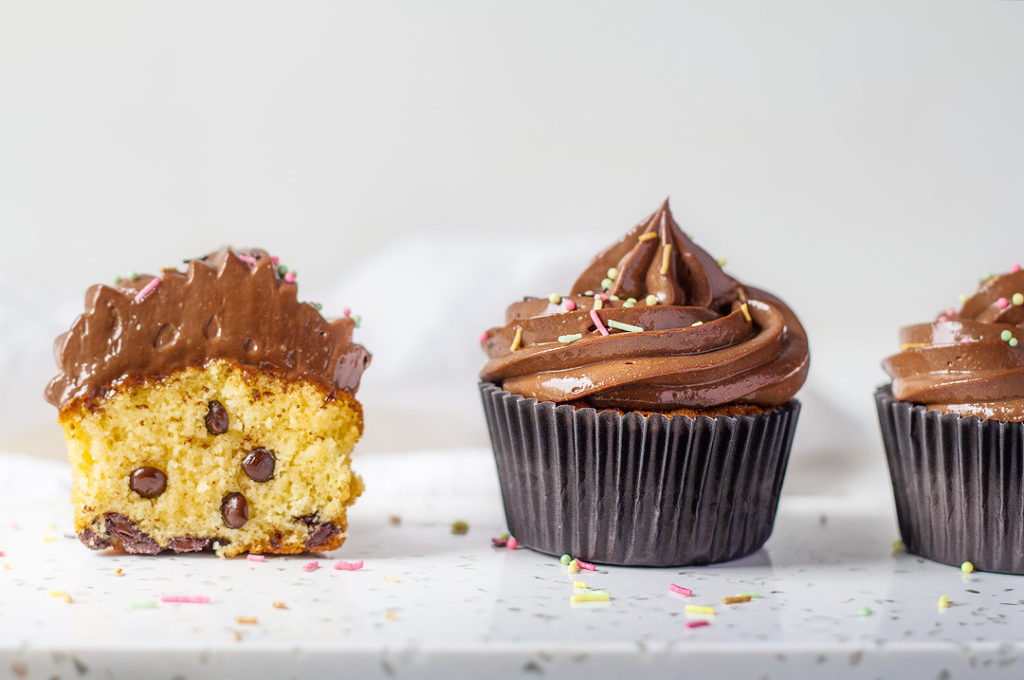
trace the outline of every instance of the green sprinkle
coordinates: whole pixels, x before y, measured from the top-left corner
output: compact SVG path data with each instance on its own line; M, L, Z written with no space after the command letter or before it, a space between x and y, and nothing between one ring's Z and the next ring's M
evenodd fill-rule
M324 308L322 304L318 302L314 302L313 305L318 311L320 311Z
M717 259L717 263L719 267L724 267L726 266L728 261L727 258L722 257Z
M130 280L132 281L136 281L139 277L138 273L133 271L129 275Z
M123 280L121 276L115 276L114 281L115 285L120 284L122 280Z
M625 301L634 304L636 304L637 301L636 298L630 297Z
M630 299L624 302L622 306L624 307L622 308L632 308L636 304L634 300Z
M862 606L859 610L859 615L863 617L869 616L873 613L872 612L870 608L866 606Z
M984 280L987 280L993 278L993 275L991 271L985 273Z
M601 287L606 290L611 288L614 284L614 281L610 278L606 278L601 281Z
M549 302L556 305L560 304L562 299L558 293L550 293L548 297Z
M1011 299L1013 305L1018 306L1024 305L1024 294L1020 293L1014 293Z
M1017 338L1012 338L1008 341L1008 345L1011 347L1015 347L1019 344Z
M134 601L130 603L129 607L132 609L143 609L156 608L158 604L154 601L150 600L145 600L141 601Z
M565 344L571 344L581 339L583 334L578 333L576 334L563 335L558 337L558 342Z
M610 327L629 332L641 332L645 330L641 327L613 320L609 320L605 323Z
M752 598L759 598L761 597L759 593L755 591L750 591L746 592L737 593L737 597L741 597L749 596Z
M469 528L468 523L462 520L457 520L451 524L451 530L452 534L459 535L464 535L468 532Z
M1003 330L1000 335L1002 341L1008 341L1012 339L1012 332L1009 330Z
M620 298L616 295L612 295L608 297L610 301L618 301Z
M585 297L586 296L593 296L594 294L595 293L591 290L588 290L584 292Z
M361 324L361 315L355 315L351 318L353 319L355 328L360 328Z
M288 267L282 264L277 267L277 271L280 276L284 276L288 271Z
M619 273L616 267L612 267L607 270L607 277L611 279L616 279Z
M697 321L692 324L691 323L691 327L695 327L702 326L703 324L703 322L701 321Z
M961 571L965 574L971 574L974 570L974 565L969 561L965 561L960 565Z
M563 554L560 558L560 563L564 565L568 565L572 559L571 556L567 554Z
M653 306L657 305L658 301L657 296L653 294L649 294L645 299L646 304L649 306Z

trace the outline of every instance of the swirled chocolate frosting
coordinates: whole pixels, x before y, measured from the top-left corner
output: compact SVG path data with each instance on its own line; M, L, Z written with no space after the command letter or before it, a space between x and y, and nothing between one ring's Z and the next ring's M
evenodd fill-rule
M256 370L273 372L287 379L304 379L319 384L333 396L339 391L354 393L371 356L363 347L352 342L353 319L346 317L328 322L311 303L298 302L294 274L289 275L266 251L222 249L188 262L184 272L165 268L159 277L144 275L119 280L114 286L98 284L88 288L84 312L55 343L55 356L60 372L46 388L46 400L61 409L81 399L94 401L124 381L163 377L187 366L201 366L211 359L226 359Z
M717 261L690 240L673 220L667 200L651 217L630 231L624 238L600 253L577 279L569 295L526 299L508 307L504 326L490 329L481 343L489 358L480 379L496 383L511 392L552 402L581 401L598 408L651 411L706 409L742 403L767 408L786 403L805 381L809 363L807 335L793 312L779 299L763 291L743 285L723 272Z
M951 309L940 315L936 321L903 327L900 332L901 351L883 361L883 367L892 378L893 395L898 399L921 404L947 413L1006 421L1024 421L1024 273L1016 265L1012 273L987 278L976 293L965 301L959 311Z

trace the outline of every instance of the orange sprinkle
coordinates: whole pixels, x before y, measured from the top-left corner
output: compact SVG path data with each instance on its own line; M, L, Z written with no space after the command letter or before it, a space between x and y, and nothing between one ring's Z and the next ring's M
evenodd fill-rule
M244 617L240 616L235 619L238 624L247 624L251 625L258 624L259 622L257 617Z
M657 238L657 233L653 231L650 231L643 234L638 237L638 241L645 242Z
M742 287L738 287L737 292L738 296L741 301L742 302L746 302L747 300L744 289Z
M510 352L515 352L520 348L522 340L522 327L517 327L515 336L510 348Z
M750 602L753 596L749 595L737 595L739 596L726 597L722 600L723 604L734 604L739 603Z
M669 270L670 264L671 249L672 247L670 243L666 243L664 247L661 267L660 272L661 275L667 275Z
M272 603L274 608L281 609L288 609L287 605L283 602L276 601Z

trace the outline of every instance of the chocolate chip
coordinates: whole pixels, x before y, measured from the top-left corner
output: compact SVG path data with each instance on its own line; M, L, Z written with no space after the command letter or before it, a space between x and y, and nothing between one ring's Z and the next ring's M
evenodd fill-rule
M135 523L123 515L116 513L105 513L104 516L106 533L122 542L123 549L127 552L137 554L156 554L161 552L161 548L157 542L141 531Z
M276 457L272 451L261 447L252 450L242 459L241 466L246 475L252 480L258 482L266 482L273 479L276 461Z
M228 414L224 406L218 400L211 400L208 405L208 412L205 418L205 424L208 432L213 435L217 435L222 434L228 430L229 424L229 419Z
M246 498L240 493L234 492L226 495L222 501L221 512L225 525L231 528L240 528L248 521L248 512Z
M305 547L309 550L315 550L325 545L336 535L340 532L340 528L336 525L329 523L322 523L314 526L305 542Z
M160 495L165 491L167 479L166 474L162 471L154 467L144 466L132 471L130 478L130 488L144 498L154 498Z
M196 552L205 550L209 547L213 540L212 538L186 537L171 538L168 543L168 547L175 552Z
M81 542L92 550L101 550L110 546L109 542L95 533L90 528L84 528L78 535Z

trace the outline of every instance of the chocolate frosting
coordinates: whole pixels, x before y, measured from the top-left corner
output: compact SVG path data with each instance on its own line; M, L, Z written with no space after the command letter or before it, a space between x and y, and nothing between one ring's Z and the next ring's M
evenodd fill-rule
M1017 271L987 278L974 295L966 300L960 310L947 310L933 322L912 325L902 328L899 335L902 351L884 360L883 367L893 380L892 389L895 398L921 404L943 412L1003 421L1024 421L1024 305L1014 303L1024 303L1024 271Z
M593 406L631 410L669 411L679 409L705 409L730 404L748 404L769 408L788 402L806 379L809 361L806 333L793 312L779 299L759 289L744 286L723 272L717 261L687 238L672 217L667 201L649 218L595 258L573 285L571 294L555 302L546 298L527 298L508 307L505 326L490 329L482 345L489 358L480 379L502 385L508 391L541 400L559 402L582 400ZM627 330L613 327L613 323L627 325Z
M354 394L371 355L361 346L352 342L354 321L347 317L328 322L311 303L299 302L293 276L289 282L267 252L257 249L235 251L227 247L188 262L184 272L165 268L158 280L149 274L121 280L113 286L97 284L87 290L84 313L55 341L55 356L60 372L47 386L45 399L62 410L81 398L93 402L124 381L162 377L188 366L201 366L211 359L227 359L252 369L271 372L291 380L303 379L319 384L333 397L340 391Z

